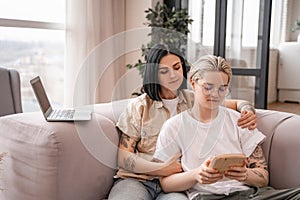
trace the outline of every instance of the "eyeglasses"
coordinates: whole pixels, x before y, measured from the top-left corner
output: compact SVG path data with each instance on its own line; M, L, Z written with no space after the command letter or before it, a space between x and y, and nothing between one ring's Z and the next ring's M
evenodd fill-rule
M228 85L222 85L217 88L212 84L205 83L201 85L203 94L206 95L210 95L216 90L218 91L218 95L222 97L226 96L229 92Z

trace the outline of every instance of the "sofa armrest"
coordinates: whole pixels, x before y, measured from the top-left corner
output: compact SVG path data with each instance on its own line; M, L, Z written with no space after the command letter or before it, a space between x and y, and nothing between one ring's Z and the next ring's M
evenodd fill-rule
M266 139L262 146L268 163L270 181L269 179L269 185L275 188L281 189L285 188L296 187L300 187L300 176L298 172L300 168L300 160L297 159L300 152L300 136L299 132L300 128L300 116L291 113L268 110L257 109L257 115L258 129L266 135Z
M269 159L269 155L272 143L272 141L275 131L280 124L285 121L294 116L295 114L284 112L273 111L273 110L256 109L257 122L258 126L257 128L265 135L266 135L266 139L262 145L267 162Z
M8 152L2 163L2 177L0 185L4 190L0 194L0 199L22 200L42 200L91 199L102 199L106 197L113 182L113 175L115 174L117 153L118 135L113 122L102 115L93 114L92 121L71 123L67 122L46 122L40 113L21 113L0 118L0 151Z
M300 115L295 115L289 119L284 121L279 125L275 131L272 142L272 146L270 150L269 163L270 179L270 183L273 187L277 188L281 188L300 187L300 173L299 175L300 163L299 157L300 151L300 136L299 132L300 128Z

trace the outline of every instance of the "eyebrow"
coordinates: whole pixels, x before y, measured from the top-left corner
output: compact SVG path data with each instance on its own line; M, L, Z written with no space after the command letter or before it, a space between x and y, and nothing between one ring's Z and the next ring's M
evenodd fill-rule
M204 82L203 84L211 85L215 85L215 84ZM228 84L222 84L224 85L219 85L222 86L228 86Z
M173 64L172 63L172 67L177 66L175 65L181 64L181 61L179 61L177 62ZM165 65L160 66L162 65L159 65L159 69L163 69L168 68L170 67L166 67Z
M182 63L183 62L179 61L175 63L171 66L175 66Z

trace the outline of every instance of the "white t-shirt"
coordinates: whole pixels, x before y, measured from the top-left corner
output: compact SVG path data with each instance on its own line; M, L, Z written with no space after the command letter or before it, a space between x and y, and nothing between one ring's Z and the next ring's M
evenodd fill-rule
M209 157L226 153L243 153L248 157L252 154L256 147L264 140L265 136L256 129L252 131L247 129L242 129L237 126L237 121L240 116L240 113L220 106L218 115L214 120L209 123L202 123L192 117L189 113L189 111L185 111L173 117L166 121L162 128L158 138L156 150L154 157L160 160L165 161L175 154L180 153L182 154L181 163L184 171L188 171L198 167ZM225 179L212 184L203 184L197 183L194 187L187 191L190 198L191 198L199 193L204 194L228 194L235 191L244 190L248 189L249 187L238 181Z
M177 105L179 101L179 97L177 96L176 98L172 99L162 99L162 101L165 106L169 111L170 113L170 117L171 117L177 114Z

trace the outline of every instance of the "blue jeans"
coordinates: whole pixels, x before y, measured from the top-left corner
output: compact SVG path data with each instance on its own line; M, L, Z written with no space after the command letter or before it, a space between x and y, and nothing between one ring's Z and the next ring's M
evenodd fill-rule
M120 179L116 180L116 181L110 192L108 199L111 200L145 200L188 200L187 196L183 193L164 193L161 188L160 185L159 180L155 179L151 181L142 182L135 179L127 178L129 179Z

